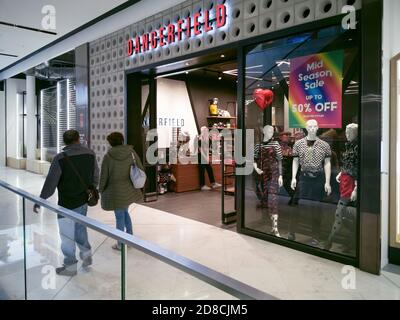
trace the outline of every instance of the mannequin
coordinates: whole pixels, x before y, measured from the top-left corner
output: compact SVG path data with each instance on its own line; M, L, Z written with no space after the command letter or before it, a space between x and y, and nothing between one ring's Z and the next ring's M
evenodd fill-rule
M351 124L346 127L346 138L348 142L346 144L344 153L342 155L342 168L336 179L340 187L340 198L335 215L335 221L325 247L326 251L331 249L333 240L336 234L340 230L343 225L346 225L351 232L353 237L355 234L355 228L356 210L355 203L357 200L357 190L358 168L358 124ZM353 248L355 239L352 239L351 245Z
M272 234L280 238L278 227L278 200L277 195L279 188L283 186L282 169L282 152L279 143L273 140L274 128L268 125L263 128L263 143L255 146L255 161L253 165L255 170L259 177L257 185L257 195L261 202L261 208L267 208L272 222Z
M293 150L293 156L292 181L291 186L294 191L297 186L297 180L296 178L300 165L301 169L299 181L300 198L315 201L321 201L324 196L324 191L329 196L332 191L330 182L331 176L331 149L328 143L323 141L316 136L319 128L317 120L309 120L306 124L307 136L295 143ZM319 245L321 218L318 208L313 207L311 211L312 215L312 239L310 244L315 246ZM295 234L289 234L290 240L295 240Z

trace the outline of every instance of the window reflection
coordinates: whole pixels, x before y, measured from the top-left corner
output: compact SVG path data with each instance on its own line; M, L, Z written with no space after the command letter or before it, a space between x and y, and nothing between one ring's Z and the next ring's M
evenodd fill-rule
M345 31L338 27L332 27L307 34L263 43L249 49L246 56L245 77L245 90L246 95L245 114L246 127L255 131L254 173L246 178L245 211L245 227L253 230L350 256L356 256L358 155L358 117L359 107L358 52L355 31Z

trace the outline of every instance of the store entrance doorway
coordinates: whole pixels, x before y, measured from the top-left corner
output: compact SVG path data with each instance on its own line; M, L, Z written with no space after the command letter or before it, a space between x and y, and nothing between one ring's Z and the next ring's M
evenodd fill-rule
M133 145L143 160L148 176L148 182L145 189L145 205L154 208L212 225L234 228L236 220L234 163L233 158L233 133L237 125L237 74L236 51L206 57L187 60L127 75L128 93L127 118L128 143ZM202 161L206 156L199 156L198 141L204 141L205 135L209 143L208 164ZM149 159L149 155L155 155L158 160L156 164ZM150 129L157 129L157 139L152 136ZM228 138L221 133L229 132Z

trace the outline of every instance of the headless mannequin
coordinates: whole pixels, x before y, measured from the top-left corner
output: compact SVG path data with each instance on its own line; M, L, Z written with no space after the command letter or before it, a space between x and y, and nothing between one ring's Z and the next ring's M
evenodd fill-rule
M345 153L343 154L346 164L336 178L336 179L340 186L341 199L338 204L335 215L335 221L328 239L325 246L325 250L331 250L333 240L337 232L339 232L344 224L352 233L351 236L350 246L354 248L355 242L355 221L357 212L355 206L350 204L357 201L357 173L356 169L358 165L358 160L357 162L358 154L357 142L358 134L358 124L351 124L346 127L346 137L348 142Z
M304 153L301 161L299 156L293 158L292 177L291 188L296 191L297 183L297 179L296 179L300 164L302 165L300 193L304 198L312 201L310 210L312 218L312 236L311 245L317 246L319 245L321 217L319 210L313 203L322 200L322 188L328 196L332 193L332 190L330 182L331 176L331 150L328 144L318 139L317 134L319 128L317 120L310 120L306 123L307 137L297 142L294 148L302 146L303 154L305 147L312 152L318 152L318 156L324 157L323 163L319 164L316 162L307 160L304 156ZM293 231L289 235L289 240L295 240L295 235Z
M261 181L263 181L264 189L268 189L268 186L272 186L268 193L264 190L265 195L262 195L268 199L263 199L269 203L270 217L272 221L272 228L271 233L279 238L280 236L278 229L277 199L277 190L273 186L277 184L279 188L283 186L282 167L282 154L279 143L276 143L276 146L270 148L274 148L276 162L275 165L271 162L268 166L267 171L270 171L273 167L276 169L276 163L279 169L278 172L277 181L271 181L271 179L276 179L276 175L270 176L270 172L265 172L260 168L256 162L253 163L254 169L259 176L261 176ZM274 130L272 126L266 125L263 130L263 145L266 145L272 141ZM267 183L265 183L264 179L268 179Z

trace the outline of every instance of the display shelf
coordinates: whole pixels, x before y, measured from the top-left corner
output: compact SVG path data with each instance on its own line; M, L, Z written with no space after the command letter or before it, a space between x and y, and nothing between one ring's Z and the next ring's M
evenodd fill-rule
M229 130L234 130L237 128L232 128L218 127L209 127L209 130L215 129L220 130L226 129Z
M215 116L208 116L207 119L226 119L228 120L237 119L237 117L231 117Z

